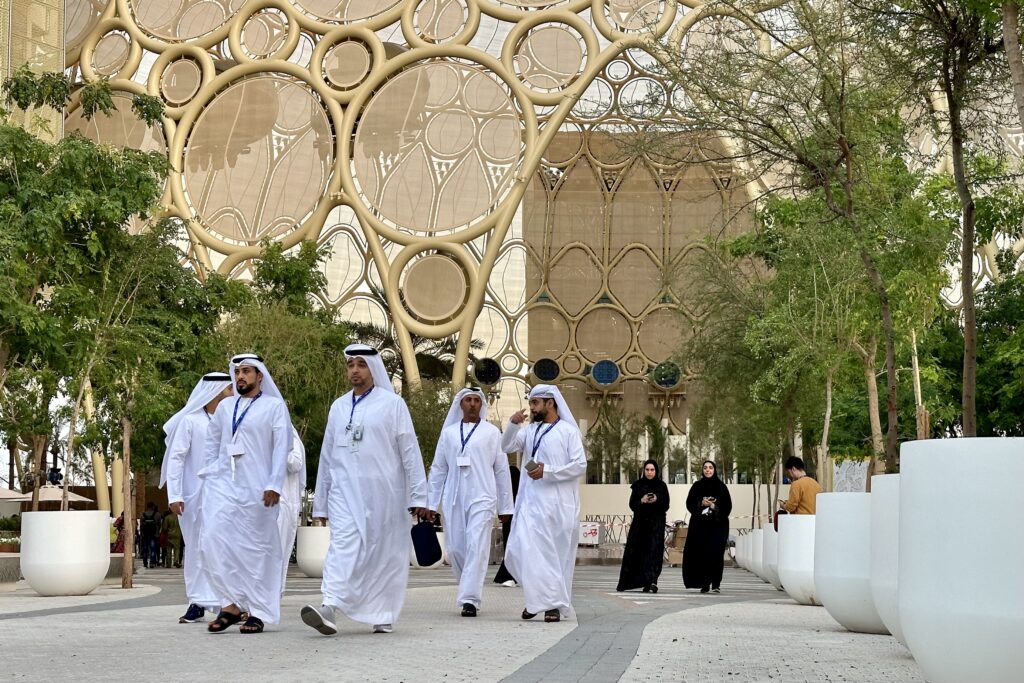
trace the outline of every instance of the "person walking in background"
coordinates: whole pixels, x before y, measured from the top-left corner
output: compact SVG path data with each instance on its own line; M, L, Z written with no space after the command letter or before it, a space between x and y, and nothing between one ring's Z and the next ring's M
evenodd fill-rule
M169 508L165 513L161 525L161 536L165 541L165 549L163 561L164 568L173 566L177 568L182 568L182 558L183 540L178 518Z
M692 485L687 497L686 506L690 514L688 532L684 548L682 572L685 588L700 588L702 593L719 592L723 573L724 554L729 532L729 517L732 506L731 498L727 487L718 477L715 462L705 461L702 467L702 478Z
M443 507L447 551L458 586L457 602L464 617L476 617L481 604L495 512L503 521L511 519L514 504L507 456L500 450L501 434L499 429L486 421L488 407L483 392L477 388L466 388L456 394L440 434L428 480L428 506L431 517Z
M668 488L661 478L657 462L651 459L645 462L642 475L632 484L629 505L634 514L629 530L623 556L617 591L624 591L641 587L644 592L658 593L657 583L662 569L664 554L665 523L670 501Z
M199 473L205 464L207 431L219 404L233 392L230 374L221 372L211 372L203 375L193 389L184 407L169 419L163 426L166 448L161 468L160 487L166 486L170 512L175 516L183 547L189 548L187 557L177 556L174 562L179 566L184 565L184 583L188 607L178 621L183 624L203 622L207 610L216 611L219 607L219 598L199 564L199 538L203 515L202 484Z
M788 499L784 501L779 500L779 507L791 514L805 514L814 515L816 511L816 496L822 489L816 480L806 474L804 461L798 457L793 456L788 458L785 464L785 474L791 481Z
M145 568L155 568L158 562L159 546L159 537L161 526L161 519L155 503L149 502L139 520L139 528L140 550Z

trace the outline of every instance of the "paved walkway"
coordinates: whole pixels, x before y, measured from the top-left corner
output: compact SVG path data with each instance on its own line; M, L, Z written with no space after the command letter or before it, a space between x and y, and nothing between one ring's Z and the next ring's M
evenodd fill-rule
M616 593L617 567L578 567L574 584L575 619L556 624L520 621L521 590L486 584L481 615L474 620L459 617L449 569L412 571L404 611L393 634L373 635L363 624L342 623L338 637L324 638L301 624L297 613L302 604L319 601L319 580L290 576L282 607L283 623L252 637L233 632L214 636L201 625L177 625L184 603L180 570L140 571L133 592L107 586L84 598L40 598L25 587L0 595L0 642L8 655L0 659L0 680L49 681L73 678L78 681L215 679L266 681L587 681L840 681L923 681L911 658L892 638L846 633L820 608L798 606L747 572L727 569L722 595L704 595L683 589L678 568L665 568L659 594Z

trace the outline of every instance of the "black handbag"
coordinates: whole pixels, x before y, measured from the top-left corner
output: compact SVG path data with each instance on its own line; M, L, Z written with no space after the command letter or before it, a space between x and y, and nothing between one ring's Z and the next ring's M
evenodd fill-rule
M433 523L425 521L420 521L411 528L411 535L417 564L424 567L432 566L442 559L442 549Z

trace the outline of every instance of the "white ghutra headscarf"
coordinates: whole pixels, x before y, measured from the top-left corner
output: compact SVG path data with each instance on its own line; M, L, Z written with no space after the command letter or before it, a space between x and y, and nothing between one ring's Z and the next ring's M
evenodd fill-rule
M448 427L462 422L464 417L461 402L467 395L478 395L482 402L480 417L481 422L486 422L488 409L488 405L485 393L479 388L472 387L460 390L455 396L445 421L442 427L442 431Z
M371 373L373 379L374 387L378 387L385 391L395 393L395 391L382 359L378 350L374 348L364 344L355 343L348 346L344 350L344 354L347 360L357 357L363 358L367 365Z
M257 368L263 376L262 382L260 388L265 395L284 400L283 396L274 382L272 377L264 363L262 358L256 354L252 353L245 353L234 356L231 360L229 366L229 374L233 383L237 366L251 366Z
M575 420L567 403L558 388L554 385L542 384L532 388L529 394L529 399L538 398L550 398L554 400L556 404L559 418L566 421L575 428L579 429L578 425Z
M203 376L193 389L184 407L169 419L162 427L165 434L165 446L169 447L176 431L187 416L201 410L226 388L233 386L232 377L222 372L213 372ZM166 455L163 460L159 486L164 487L167 479L169 459Z

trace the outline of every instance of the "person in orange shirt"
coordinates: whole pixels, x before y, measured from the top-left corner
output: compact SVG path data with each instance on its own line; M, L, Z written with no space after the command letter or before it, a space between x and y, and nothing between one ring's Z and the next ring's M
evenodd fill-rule
M800 458L794 456L787 459L785 466L785 473L791 482L788 500L779 500L779 506L791 514L808 514L812 515L816 513L816 496L822 489L816 480L806 474L804 461Z

